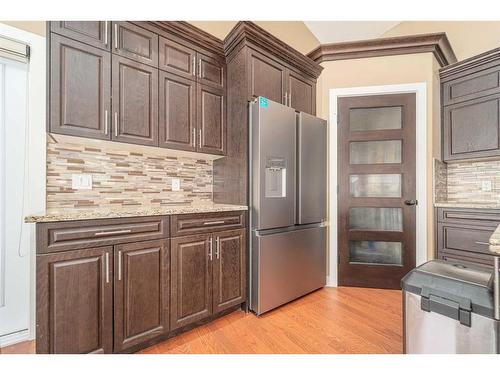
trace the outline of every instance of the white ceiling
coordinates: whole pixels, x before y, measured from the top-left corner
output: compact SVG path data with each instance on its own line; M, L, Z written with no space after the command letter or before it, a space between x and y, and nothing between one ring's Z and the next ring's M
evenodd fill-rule
M305 24L316 37L321 44L343 42L377 38L381 36L387 31L401 22L399 21L305 21Z

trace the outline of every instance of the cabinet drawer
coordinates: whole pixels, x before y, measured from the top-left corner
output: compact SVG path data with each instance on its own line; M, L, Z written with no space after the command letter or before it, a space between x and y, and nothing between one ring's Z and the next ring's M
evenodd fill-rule
M233 212L227 212L209 213L195 214L175 215L171 217L171 231L172 237L183 236L191 234L202 233L232 229L245 228L245 215L244 211L235 211Z
M468 265L484 267L490 268L493 267L493 258L491 255L474 253L461 251L443 251L438 253L438 258L450 262L463 264L467 266Z
M496 228L500 223L500 210L484 210L444 208L438 208L437 221L445 223L462 223L468 225L478 225Z
M443 105L448 105L493 94L500 92L500 83L499 79L500 67L496 66L489 69L484 70L471 74L443 83L442 87L443 93Z
M439 249L443 251L452 250L466 251L478 253L489 254L489 239L495 229L484 227L447 224L440 223L438 226L438 237Z
M37 252L38 254L80 249L92 247L164 238L168 237L169 231L169 221L168 217L159 217L149 217L106 219L43 223L37 224Z

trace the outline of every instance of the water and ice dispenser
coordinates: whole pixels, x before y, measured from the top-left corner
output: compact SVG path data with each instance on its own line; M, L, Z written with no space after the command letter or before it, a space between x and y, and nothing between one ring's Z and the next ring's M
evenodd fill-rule
M265 173L265 198L281 198L286 197L286 164L284 158L269 158L266 160Z

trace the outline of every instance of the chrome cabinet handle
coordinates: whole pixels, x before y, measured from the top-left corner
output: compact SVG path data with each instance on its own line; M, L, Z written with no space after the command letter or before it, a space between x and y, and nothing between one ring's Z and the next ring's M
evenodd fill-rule
M208 222L204 222L203 225L214 225L223 224L226 222L224 221L210 221Z
M216 259L219 259L220 257L220 238L218 235L216 238Z
M288 94L286 91L284 96L285 100L285 103L284 103L287 107L288 103L287 105L288 101Z
M291 107L292 94L290 92L288 96L289 105L287 106Z
M192 72L193 76L196 76L196 59L193 55L192 62Z
M108 21L104 21L105 25L104 34L104 40L106 47L108 44Z
M114 127L115 137L118 137L118 114L115 110L114 115Z
M201 65L201 59L199 59L198 64L198 74L199 78L202 78Z
M476 244L481 245L485 245L489 246L490 244L488 242L476 241L475 242Z
M192 146L195 147L196 147L196 130L194 127L192 130Z
M122 251L119 251L118 254L118 278L119 282L121 280L122 272Z
M213 259L213 239L211 236L209 239L209 260L212 261Z
M130 229L126 229L126 230L107 231L98 232L94 233L94 236L106 236L111 235L122 234L131 233L131 231Z
M105 110L105 134L108 135L109 131L108 114L108 110Z
M496 256L494 258L494 315L496 320L500 320L500 273L499 275L500 270L499 269L500 257Z
M115 22L114 29L114 37L115 49L118 49L118 26Z
M201 129L202 128L198 129L198 143L200 149L202 146L202 138L201 140L202 133Z
M105 269L106 275L106 283L109 283L109 254L110 253L106 252L105 257L105 265L106 271Z

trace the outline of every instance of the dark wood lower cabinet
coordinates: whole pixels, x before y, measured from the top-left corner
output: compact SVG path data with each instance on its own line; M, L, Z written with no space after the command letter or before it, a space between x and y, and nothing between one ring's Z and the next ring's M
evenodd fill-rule
M112 247L101 247L53 254L41 255L37 257L37 296L36 353L111 353L113 348L113 314L112 259Z
M168 332L169 324L169 248L167 240L158 240L114 246L114 263L115 267L114 280L114 351L118 352L162 335Z
M171 243L171 329L179 328L195 322L212 315L212 285L211 281L212 275L211 262L213 245L210 244L210 236L204 234L186 237L172 238Z
M245 230L235 230L215 234L215 258L213 264L213 312L216 313L244 302L246 294L246 241Z

